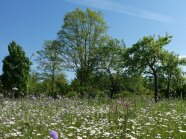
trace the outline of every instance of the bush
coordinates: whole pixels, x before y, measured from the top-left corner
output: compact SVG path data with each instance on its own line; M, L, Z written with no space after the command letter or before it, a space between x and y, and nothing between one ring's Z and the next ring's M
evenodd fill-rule
M114 95L114 98L119 98L128 97L134 94L135 93L132 93L128 91L123 91Z
M107 98L108 96L108 92L99 90L97 90L96 93L96 98Z
M66 97L72 98L73 97L77 97L78 95L78 93L74 91L71 91L67 93Z

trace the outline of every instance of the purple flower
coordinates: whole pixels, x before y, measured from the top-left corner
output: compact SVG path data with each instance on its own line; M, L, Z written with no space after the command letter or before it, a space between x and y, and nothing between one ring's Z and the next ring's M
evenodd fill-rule
M53 139L58 139L58 135L56 131L52 130L50 132L50 137Z
M34 96L31 97L33 98L31 99L36 100L36 97Z

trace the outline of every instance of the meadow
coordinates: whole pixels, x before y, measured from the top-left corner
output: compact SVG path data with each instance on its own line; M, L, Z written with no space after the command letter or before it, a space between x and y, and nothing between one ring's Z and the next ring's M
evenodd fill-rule
M153 139L157 138L168 139L186 139L186 102L183 100L173 99L175 100L165 100L155 103L153 99L145 97L130 97L132 98L110 99L93 99L63 98L59 99L45 98L20 99L14 100L2 99L0 107L0 139L50 139L50 131L53 130L57 132L59 139L125 139Z

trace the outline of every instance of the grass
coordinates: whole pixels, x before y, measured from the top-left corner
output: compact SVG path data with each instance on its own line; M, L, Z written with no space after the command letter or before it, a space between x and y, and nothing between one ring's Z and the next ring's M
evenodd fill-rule
M56 130L60 139L106 139L110 138L115 139L121 139L125 138L132 139L138 138L139 139L152 139L156 138L171 139L186 139L186 102L182 100L176 100L162 101L156 104L151 99L134 97L134 98L111 100L102 100L96 99L92 100L88 99L66 99L66 98L57 100L49 99L39 99L5 100L1 101L0 116L0 139L50 139L49 130Z

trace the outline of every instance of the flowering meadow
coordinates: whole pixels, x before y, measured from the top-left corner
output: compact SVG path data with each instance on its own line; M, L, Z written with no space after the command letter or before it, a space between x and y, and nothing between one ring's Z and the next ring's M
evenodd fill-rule
M133 98L117 99L113 100L109 99L79 99L75 98L71 99L65 98L55 100L50 98L34 99L26 99L8 100L2 99L0 104L0 139L47 139L54 138L55 134L57 134L56 139L122 139L153 139L157 138L168 139L186 139L186 102L183 100L165 100L155 104L153 100L141 97L142 98L132 97Z

